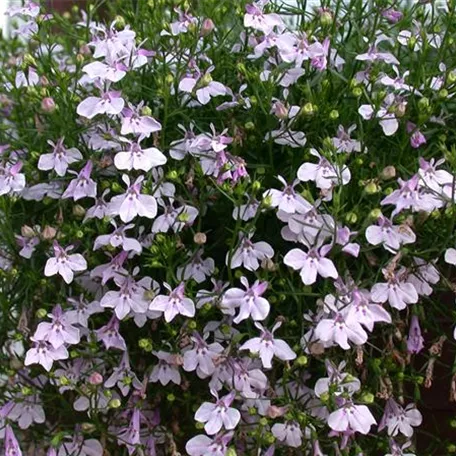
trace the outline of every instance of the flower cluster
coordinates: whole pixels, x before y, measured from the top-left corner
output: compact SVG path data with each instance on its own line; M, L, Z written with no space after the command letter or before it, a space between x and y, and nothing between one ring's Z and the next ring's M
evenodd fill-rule
M0 435L7 455L96 456L111 454L217 456L244 454L271 456L275 454L411 456L430 452L416 437L423 420L420 404L421 391L432 387L436 360L455 344L440 316L454 327L454 314L445 301L444 291L455 292L456 152L455 122L456 62L452 49L456 36L456 3L449 0L446 8L421 2L400 9L388 1L331 1L310 11L302 1L291 7L264 0L175 6L173 0L113 1L98 11L99 2L90 2L86 12L75 8L60 17L35 1L8 9L14 29L10 40L0 41L0 112L0 282L1 298ZM451 401L456 401L456 377L448 381ZM438 454L455 453L456 447L443 445ZM438 435L428 443L433 448L441 444Z

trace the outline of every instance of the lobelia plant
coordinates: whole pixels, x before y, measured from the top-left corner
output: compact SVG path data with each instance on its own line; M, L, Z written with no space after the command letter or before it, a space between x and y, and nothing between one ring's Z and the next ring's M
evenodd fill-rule
M439 356L451 357L446 373L450 401L456 402L455 312L442 297L443 292L455 293L456 237L456 114L455 1L398 3L388 0L326 0L311 9L304 0L290 4L269 0L231 2L152 0L89 1L86 12L75 7L60 17L35 0L8 9L12 27L11 37L0 40L0 307L0 434L6 455L32 454L50 456L154 455L227 456L236 455L419 455L456 453L456 446L442 434L422 431L422 423L430 420L421 403L422 390L431 388Z

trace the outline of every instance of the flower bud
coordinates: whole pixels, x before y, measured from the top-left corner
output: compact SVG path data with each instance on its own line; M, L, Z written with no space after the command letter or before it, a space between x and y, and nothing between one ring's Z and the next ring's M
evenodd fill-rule
M21 394L24 396L28 396L32 394L33 392L31 388L27 386L23 386L21 389Z
M199 429L200 430L204 428L204 423L200 422L196 422L195 425L196 429Z
M206 234L201 232L196 232L193 239L196 244L201 245L205 244L207 242L207 238Z
M375 396L371 393L364 393L361 397L361 401L368 404L372 404L374 402L375 398Z
M268 420L264 417L263 417L259 420L259 424L264 427L265 426L269 425L268 424Z
M118 14L115 18L115 23L117 28L124 28L126 24L125 19L123 16L119 15Z
M145 116L150 116L152 115L152 111L150 107L148 106L143 106L141 109L141 114Z
M262 201L263 206L267 208L270 208L272 204L272 198L269 194L268 196L264 197Z
M444 99L446 99L447 98L449 94L448 95L448 90L446 89L441 89L438 93L439 98Z
M35 66L35 68L37 64L35 59L30 53L26 53L23 58L23 63L28 66Z
M46 317L48 312L43 308L39 308L36 312L35 314L38 319L41 319Z
M213 22L210 18L206 18L203 22L201 27L200 34L204 37L208 35L214 30L215 26Z
M452 71L450 71L447 77L447 82L448 80L449 84L452 84L456 82L456 71L454 70Z
M294 364L295 364L300 367L303 367L307 365L308 364L308 360L307 356L303 355L301 355L295 360Z
M120 399L116 398L109 400L108 406L109 408L116 409L120 407L122 405Z
M176 399L175 395L173 393L169 393L166 397L169 402L174 402Z
M333 22L333 17L330 11L326 10L326 11L321 12L320 17L320 23L324 26L328 26L332 24Z
M79 218L84 216L86 212L86 211L81 205L77 204L74 206L73 207L72 212L74 216L79 217Z
M418 106L421 110L425 110L425 109L429 108L430 104L429 99L425 97L422 97L418 102Z
M47 113L51 113L55 111L56 109L56 105L53 98L51 97L45 97L47 98L43 98L41 102L41 110Z
M347 223L352 224L356 223L358 219L358 217L355 212L350 212L346 215L345 219Z
M394 166L386 166L382 171L380 175L381 178L385 180L391 179L395 177L396 175L396 171Z
M88 381L91 385L95 385L97 386L103 383L103 377L100 373L96 372L93 372L89 377Z
M21 228L21 234L22 236L30 238L35 236L35 231L31 227L27 225L23 225Z
M202 79L201 78L201 83L203 86L207 86L208 85L213 81L212 77L210 73L205 73Z
M138 346L143 350L147 352L151 352L153 348L152 340L145 338L143 338L138 341Z
M81 430L86 433L91 433L95 431L96 429L96 427L93 423L85 422L81 424Z
M192 320L188 322L188 328L192 330L195 330L197 327L197 323L193 320Z
M229 447L226 453L225 452L225 456L237 456L237 452L236 451L233 447Z
M377 220L382 214L381 209L377 208L370 211L369 216L371 219Z
M168 172L166 176L168 180L177 180L179 176L177 171L176 170L172 170Z
M254 130L255 128L255 124L253 122L249 121L245 123L244 128L247 130Z
M352 91L353 96L354 96L358 98L362 96L363 92L361 88L359 87L355 87Z
M92 53L90 47L86 44L82 44L79 48L79 55L80 53L83 57L85 56L87 57L92 55Z
M314 115L314 114L316 110L316 106L309 102L303 106L301 111L303 115L310 116Z
M378 185L375 182L371 181L364 186L364 190L366 194L371 195L369 194L374 194L378 193L380 189Z
M336 109L332 110L329 114L330 119L333 120L337 120L339 117L339 113Z

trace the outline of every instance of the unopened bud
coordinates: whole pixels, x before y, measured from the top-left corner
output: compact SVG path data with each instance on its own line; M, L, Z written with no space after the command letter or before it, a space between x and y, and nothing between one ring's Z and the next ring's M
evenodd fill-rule
M423 110L429 108L430 104L429 99L425 97L422 97L418 102L418 107Z
M51 113L55 111L56 109L56 105L53 98L51 97L46 97L42 99L41 104L41 108L44 112L49 113Z
M245 123L244 128L247 130L254 130L255 128L255 124L253 122L249 121Z
M449 94L447 89L441 89L438 94L439 96L439 98L444 99L448 98L448 94Z
M363 92L361 88L360 87L356 87L352 90L352 94L356 97L358 98L362 96Z
M147 352L151 352L153 348L153 345L151 340L146 338L143 338L138 341L138 346L143 350Z
M361 399L364 403L371 404L374 402L375 398L375 396L371 393L364 393L361 398Z
M330 11L323 11L320 16L320 22L323 26L327 26L332 24L333 22L333 17Z
M380 175L382 179L386 180L394 178L396 175L396 170L394 166L387 166L382 170L381 175Z
M115 21L117 28L124 28L126 24L124 16L118 15L115 17Z
M72 213L77 217L82 217L85 215L86 211L81 205L77 204L74 207L73 205Z
M358 219L358 218L357 214L353 212L349 212L346 216L345 219L347 223L352 224L356 223Z
M23 62L28 66L31 65L36 67L36 61L34 57L29 53L26 53L23 58Z
M382 214L381 209L375 208L377 209L373 209L369 214L369 217L375 220L379 218Z
M205 244L207 242L207 238L206 234L201 232L196 232L193 239L196 244L201 245Z
M22 236L30 238L35 236L35 234L34 229L27 225L23 225L21 228L21 234Z
M96 372L93 372L89 377L88 382L93 385L99 385L103 383L103 377L100 373Z
M215 26L213 22L210 18L206 18L203 22L200 33L203 37L208 35L214 30Z
M152 111L150 107L148 106L143 106L141 109L141 114L145 116L150 116L152 115Z
M116 409L120 407L121 406L121 402L118 398L114 398L109 401L108 406L110 408Z
M378 185L375 182L371 181L364 186L364 190L366 194L371 195L369 194L374 194L378 193L380 189Z
M332 110L329 115L330 119L333 120L337 120L339 117L339 112L336 110Z
M308 364L308 360L307 356L301 355L296 359L295 364L301 367L303 367L307 365Z
M304 115L311 116L315 113L316 109L316 106L309 102L303 106L301 113L302 112Z
M43 308L39 308L36 312L35 314L38 319L41 319L46 317L48 312Z

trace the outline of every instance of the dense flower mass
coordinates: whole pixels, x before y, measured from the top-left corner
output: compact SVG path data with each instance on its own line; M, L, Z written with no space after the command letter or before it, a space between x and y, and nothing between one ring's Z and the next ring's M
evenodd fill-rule
M436 433L419 431L426 418L420 395L432 386L438 359L454 352L456 316L447 299L455 293L456 239L456 113L454 101L456 90L456 2L409 1L402 7L392 0L332 0L312 9L299 0L293 6L267 0L230 2L153 0L89 2L86 12L75 7L60 17L35 0L9 8L11 36L0 41L0 294L1 300L0 433L5 455L87 456L120 455L157 456L308 455L315 456L452 454L456 449ZM456 370L444 362L450 401L456 401Z

